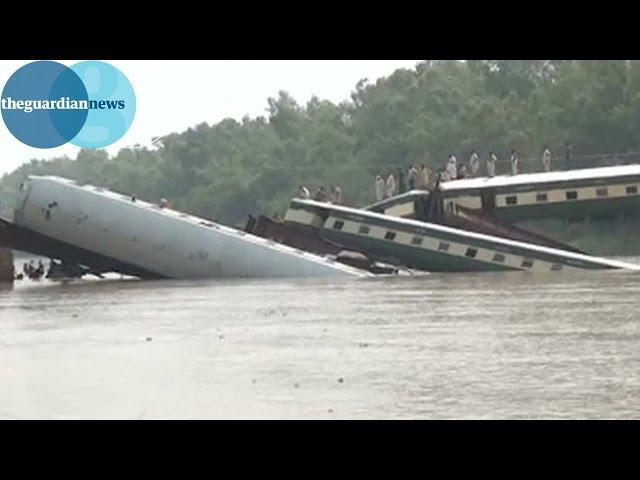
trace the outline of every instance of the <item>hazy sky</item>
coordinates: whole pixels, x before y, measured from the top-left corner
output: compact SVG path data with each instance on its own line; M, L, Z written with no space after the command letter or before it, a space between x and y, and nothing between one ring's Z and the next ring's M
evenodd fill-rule
M253 117L266 114L267 98L277 96L278 91L285 90L300 103L306 103L313 95L336 102L348 99L357 82L364 77L372 81L380 77L388 75L398 68L413 68L418 60L347 60L214 61L109 61L121 70L133 85L137 99L137 111L132 126L124 137L106 149L113 155L121 148L138 143L149 146L151 137L185 130L202 122L215 123L229 116L239 120L245 115ZM74 159L79 147L67 145L52 149L38 149L26 146L13 137L4 124L0 121L0 174L11 171L21 164L33 158L50 158L67 154ZM2 88L13 72L29 61L0 61L0 82ZM78 60L59 60L62 64L71 65Z

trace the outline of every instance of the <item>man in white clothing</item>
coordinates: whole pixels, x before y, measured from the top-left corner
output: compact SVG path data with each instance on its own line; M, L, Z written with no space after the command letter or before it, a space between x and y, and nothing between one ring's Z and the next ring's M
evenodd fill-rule
M488 157L486 165L487 169L487 173L489 177L495 177L496 169L497 156L493 153L495 152L490 152L489 159Z
M385 197L385 182L381 176L377 174L375 181L375 185L376 201L382 201Z
M418 189L425 190L428 188L429 182L429 172L425 165L423 164L422 164L419 171L418 176L419 181L418 182Z
M297 198L306 199L310 199L311 195L310 192L307 187L303 185L299 185L297 190L296 195Z
M518 164L519 158L517 153L515 149L513 149L511 155L510 160L511 168L511 172L514 176L518 174Z
M545 172L550 172L551 170L551 153L548 147L546 145L545 147L542 158L543 168Z
M396 186L397 186L395 177L393 173L390 173L387 179L386 184L386 197L384 198L390 198L396 195Z
M479 170L480 166L479 157L476 151L474 150L471 155L470 160L471 173L472 177L477 177L478 175Z
M450 154L446 169L448 176L450 180L453 180L457 178L457 162L456 157L452 154Z

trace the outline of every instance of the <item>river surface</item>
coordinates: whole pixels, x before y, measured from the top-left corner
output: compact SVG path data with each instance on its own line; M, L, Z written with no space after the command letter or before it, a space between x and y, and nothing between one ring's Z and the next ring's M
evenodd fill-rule
M169 281L147 282L114 279L63 283L22 281L0 292L0 419L234 419L257 418L296 419L377 419L640 418L640 274L625 272L548 273L542 275L519 273L438 274L420 277L355 280L202 281Z

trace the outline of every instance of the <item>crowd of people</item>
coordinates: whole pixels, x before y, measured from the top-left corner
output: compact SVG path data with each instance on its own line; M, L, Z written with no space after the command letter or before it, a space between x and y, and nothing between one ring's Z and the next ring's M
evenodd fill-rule
M381 201L395 196L405 191L416 190L430 190L437 181L448 181L458 179L476 178L481 176L481 157L474 149L470 154L468 162L459 163L454 154L449 154L447 161L443 169L438 171L437 175L430 169L423 164L418 166L412 163L406 171L400 168L390 168L375 177L374 188L376 201ZM327 189L323 186L319 187L314 194L304 185L299 185L295 195L297 198L308 199L337 204L342 204L342 190L336 185L332 186ZM495 151L490 151L485 160L485 174L489 177L496 177L496 164L500 161ZM520 173L519 167L520 157L516 150L512 149L509 159L509 173L514 176ZM549 148L545 146L541 157L542 171L547 172L551 171L552 154ZM570 162L572 155L572 146L567 142L566 147L566 161Z
M23 263L23 274L18 276L16 279L21 279L25 277L34 280L38 280L42 278L45 274L45 267L42 261L38 260L37 267L33 259L27 263Z
M376 176L375 183L376 201L381 201L385 199L390 198L400 193L402 186L404 190L412 190L417 189L421 190L428 189L433 178L433 172L423 164L419 166L411 165L405 173L400 169L395 173L391 170Z
M304 185L299 185L296 192L295 197L303 199L312 199L316 201L338 204L342 204L343 201L341 188L337 185L330 186L328 189L321 185L312 196L310 189Z
M436 177L432 171L424 165L411 165L405 173L400 168L395 175L392 169L381 175L377 175L375 179L375 191L376 201L381 201L401 193L400 188L404 182L404 190L423 189L429 189L433 186L429 183L435 183ZM481 176L481 162L480 155L475 150L470 153L469 161L460 164L454 154L449 154L447 161L443 169L438 171L440 181L474 178ZM485 174L489 177L496 177L496 165L500 159L494 151L490 151L485 160ZM512 176L520 173L519 167L520 157L516 150L512 149L509 160L509 171ZM545 145L542 155L542 170L550 173L552 155L550 149ZM571 160L572 152L571 145L567 143L566 161Z
M471 154L468 163L464 163L459 166L456 156L452 154L449 155L445 168L441 173L441 179L445 181L464 178L474 178L480 176L480 157L475 149ZM485 161L486 175L493 178L496 174L496 165L499 159L495 152L490 151ZM509 159L509 170L511 175L519 175L519 162L520 158L517 151L512 149ZM551 160L552 156L549 148L545 146L542 155L542 168L544 172L551 172ZM567 147L567 160L570 160L571 156L570 144Z

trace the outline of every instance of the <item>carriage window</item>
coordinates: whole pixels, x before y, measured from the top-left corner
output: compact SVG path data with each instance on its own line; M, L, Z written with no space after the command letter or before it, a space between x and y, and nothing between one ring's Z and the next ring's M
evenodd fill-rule
M394 232L388 231L385 236L385 240L387 240L391 241L395 239L396 235L396 233Z
M440 242L438 248L439 251L443 251L446 252L449 250L450 244L445 242Z
M493 257L492 261L494 262L503 263L505 262L505 255L498 253L496 253Z
M597 197L607 197L608 195L608 189L606 188L600 188L596 190L596 193Z
M626 188L626 192L628 195L637 194L638 192L637 186L629 186L627 187Z
M468 248L465 254L465 256L469 257L470 258L475 258L478 252L478 250L473 248Z
M517 203L517 196L507 196L505 200L507 205L516 205Z
M558 271L562 270L563 266L562 264L553 264L551 267L551 271Z
M358 233L361 234L369 234L370 230L369 226L365 225L361 225L359 228Z
M412 245L421 245L423 242L423 238L418 236L416 236L412 238Z
M569 200L576 200L578 197L577 191L567 191L566 194L566 199Z
M343 228L344 224L344 222L342 221L336 220L333 225L333 229L337 230L341 230Z
M521 265L522 268L532 268L533 266L533 261L529 259L524 259Z
M548 200L548 195L545 193L541 193L536 195L536 201L539 202L547 202Z

